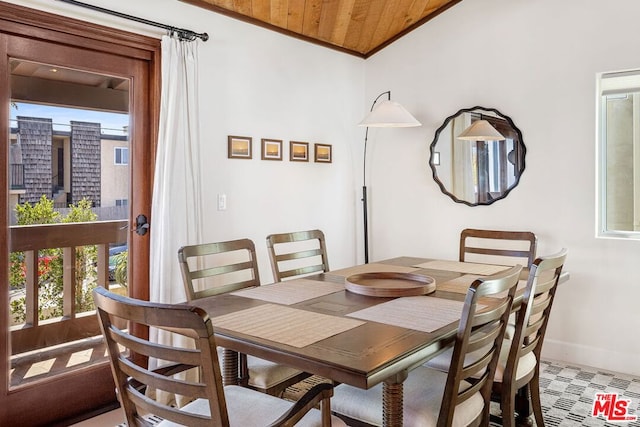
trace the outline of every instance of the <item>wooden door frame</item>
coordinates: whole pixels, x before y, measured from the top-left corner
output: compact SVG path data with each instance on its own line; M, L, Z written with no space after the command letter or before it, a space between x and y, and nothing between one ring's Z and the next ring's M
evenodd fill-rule
M10 73L8 69L7 53L11 52L10 39L17 37L79 48L87 52L109 53L136 60L141 71L147 77L146 82L137 82L130 94L130 115L135 118L129 129L131 140L131 159L136 162L136 167L131 169L131 190L135 188L136 197L130 203L130 218L143 213L150 219L154 161L156 149L160 99L160 40L16 5L0 2L0 51L4 60L0 62L0 88L0 134L9 137L9 113ZM0 293L0 353L0 425L54 425L115 401L114 387L109 365L104 363L68 374L64 377L77 384L69 388L60 376L11 390L9 386L8 334L9 316L7 308L9 303L8 280L8 193L8 140L0 145L0 173L4 190L0 193L0 223L2 235L0 249L0 276L5 286ZM149 234L140 237L129 226L129 275L133 297L143 299L149 298ZM43 420L44 413L49 420Z

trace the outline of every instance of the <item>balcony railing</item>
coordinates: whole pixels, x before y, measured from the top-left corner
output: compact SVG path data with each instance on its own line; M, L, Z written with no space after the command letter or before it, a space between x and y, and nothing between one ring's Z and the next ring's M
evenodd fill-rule
M81 313L77 310L75 294L76 290L76 256L80 248L93 245L97 246L97 285L105 287L109 286L109 244L127 241L126 220L83 223L17 226L10 227L10 252L23 252L25 265L25 322L11 328L11 347L13 355L98 335L100 331L94 312ZM40 274L39 270L39 250L62 248L63 283L62 316L40 321L39 310Z
M10 189L14 190L18 190L25 189L24 174L24 164L10 164Z

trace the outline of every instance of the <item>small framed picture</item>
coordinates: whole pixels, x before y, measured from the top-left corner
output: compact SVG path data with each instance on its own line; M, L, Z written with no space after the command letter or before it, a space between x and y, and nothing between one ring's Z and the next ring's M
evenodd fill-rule
M309 156L308 152L309 148L309 143L305 142L294 141L290 141L290 161L296 161L309 162Z
M314 144L314 161L321 163L332 163L332 146L328 144Z
M261 142L262 143L261 147L261 160L282 160L282 140L266 139L262 139Z
M228 158L252 159L252 137L236 136L228 136Z

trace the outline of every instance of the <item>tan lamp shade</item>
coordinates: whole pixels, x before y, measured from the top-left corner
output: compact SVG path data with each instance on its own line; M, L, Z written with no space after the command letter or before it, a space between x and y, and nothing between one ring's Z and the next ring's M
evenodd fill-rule
M496 141L505 140L506 138L499 132L486 120L477 120L463 131L458 137L457 139L475 141Z
M421 123L417 120L400 104L396 102L388 100L383 100L377 104L373 110L358 124L358 126L375 127L410 127L421 126Z

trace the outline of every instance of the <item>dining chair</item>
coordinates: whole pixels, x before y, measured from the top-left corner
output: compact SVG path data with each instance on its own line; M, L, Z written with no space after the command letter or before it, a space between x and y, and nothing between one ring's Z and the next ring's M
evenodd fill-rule
M516 325L513 339L504 342L494 380L493 389L494 400L500 402L502 425L509 427L515 426L515 414L519 409L516 405L516 395L520 389L521 396L530 395L532 407L537 427L544 427L544 423L540 395L540 383L539 379L541 351L548 322L559 280L568 251L564 248L556 254L537 258L531 266L521 305L517 313ZM529 405L528 399L520 404ZM521 389L528 386L529 393Z
M410 371L403 385L404 405L403 412L404 424L412 426L467 426L488 425L491 389L506 323L515 294L522 266L518 265L498 274L477 279L471 285L467 293L454 341L451 368L448 373L420 366ZM382 384L366 390L342 384L335 388L332 406L334 413L344 419L348 425L368 425L381 426L383 417ZM469 363L468 354L482 350L482 356Z
M146 426L157 425L161 427L182 425L193 427L214 425L219 426L256 426L260 425L281 426L301 425L318 426L345 425L340 420L330 414L331 384L321 384L313 388L297 402L290 402L250 389L232 385L223 386L218 362L213 328L211 320L204 310L194 306L161 304L133 299L112 293L99 286L93 292L99 323L106 342L117 394L129 426ZM191 338L194 343L193 349L152 342L144 338L131 335L127 327L130 323L170 330ZM153 399L153 392L162 391L187 397L190 402L180 408ZM135 362L129 357L134 353L141 356L162 360L163 366L153 370ZM192 369L200 369L200 381L185 380L176 375ZM144 417L152 414L164 420L158 424L152 424ZM320 404L320 410L313 408Z
M472 262L489 263L501 265L509 265L522 264L525 268L529 267L535 258L537 245L537 238L534 233L527 231L507 231L472 229L463 229L460 235L459 254L459 261L464 262Z
M515 426L515 414L520 410L527 410L529 393L537 427L544 427L544 421L542 416L539 381L540 355L552 304L555 296L557 284L559 280L567 253L565 248L555 254L537 258L531 265L521 304L518 309L512 337L506 337L502 346L492 389L492 400L500 403L502 415L500 423L505 426ZM426 367L446 372L450 369L453 351L447 350L426 363ZM470 361L479 358L482 354L470 354ZM515 399L517 394L520 400ZM528 386L528 390L522 388Z
M531 264L536 257L537 243L537 238L534 233L527 231L510 231L475 229L463 229L460 235L459 254L459 260L463 262L469 262L488 263L502 265L511 265L520 264L524 266L522 275L526 275ZM512 338L515 327L515 315L512 313L505 333L507 338Z
M325 272L329 270L329 266L324 233L320 230L310 230L287 233L273 234L267 236L267 244L274 280L276 282L317 273Z
M178 250L178 257L188 302L193 303L199 299L261 285L254 243L249 238L230 241L184 246ZM288 366L278 364L252 356L240 354L238 366L228 366L227 360L236 359L232 355L232 350L221 350L224 370L231 373L224 376L239 376L239 383L272 395L279 395L288 387L306 378L309 374Z
M200 244L181 247L178 251L178 257L188 302L192 302L201 298L239 290L247 287L260 286L260 280L254 243L249 238L229 241Z

